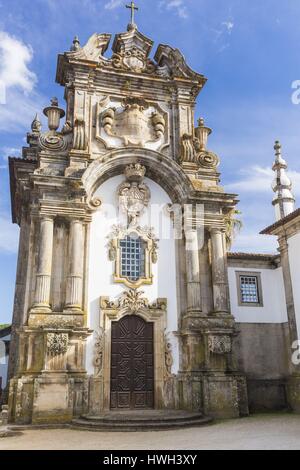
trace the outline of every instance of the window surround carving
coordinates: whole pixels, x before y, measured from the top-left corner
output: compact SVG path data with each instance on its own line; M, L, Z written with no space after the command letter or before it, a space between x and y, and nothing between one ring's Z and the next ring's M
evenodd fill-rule
M114 226L109 238L109 242L108 246L109 252L109 260L114 262L113 279L115 283L122 283L128 287L135 289L144 284L152 284L153 280L152 267L157 261L158 240L156 238L152 228L146 227L136 227ZM122 270L121 241L125 239L128 236L133 236L141 238L145 244L145 249L144 258L145 262L144 271L144 275L135 282L122 274Z

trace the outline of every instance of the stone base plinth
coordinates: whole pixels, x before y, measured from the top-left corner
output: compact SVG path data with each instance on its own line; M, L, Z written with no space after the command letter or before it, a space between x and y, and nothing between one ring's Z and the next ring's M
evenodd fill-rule
M295 412L300 413L300 375L293 375L295 376L291 376L287 382L286 388L287 396L287 402L289 407Z
M249 415L246 380L242 375L218 373L211 374L209 373L201 373L197 374L193 373L191 374L181 374L179 381L179 407L183 409L194 411L202 411L204 415L216 418L235 418L241 416L245 416Z
M28 376L24 376L18 379L13 379L10 384L9 403L9 422L17 424L54 424L69 423L75 417L87 412L88 410L88 379L85 377L71 377L64 373L47 373L47 372L37 377Z

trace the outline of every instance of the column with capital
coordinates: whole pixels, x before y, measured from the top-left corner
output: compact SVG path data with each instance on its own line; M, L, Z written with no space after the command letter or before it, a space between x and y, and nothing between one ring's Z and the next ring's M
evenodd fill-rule
M184 209L184 221L186 260L187 297L187 313L200 313L202 309L201 287L200 280L199 251L202 247L203 243L203 232L204 228L202 218L203 220L203 209L202 205L198 206L187 205Z
M190 230L186 235L186 259L187 281L187 310L189 313L194 312L199 312L202 310L201 305L201 290L200 281L199 258L199 249L198 230Z
M214 313L228 313L229 309L228 300L227 277L226 268L226 262L225 258L226 256L224 244L224 236L222 230L217 228L213 228L210 230L211 238L212 262L212 273L213 293Z
M44 313L51 312L50 301L51 276L52 272L53 239L54 220L50 217L42 217L40 221L40 242L38 258L38 267L36 277L36 283L34 301L32 309L33 311L46 312Z
M83 280L84 244L84 238L83 223L79 220L72 220L70 224L69 241L69 271L67 281L66 306L65 305L66 310L82 312L82 302Z

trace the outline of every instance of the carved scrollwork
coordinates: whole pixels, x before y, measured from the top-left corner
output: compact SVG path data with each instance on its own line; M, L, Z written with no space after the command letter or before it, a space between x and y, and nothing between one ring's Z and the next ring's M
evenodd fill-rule
M181 145L182 149L181 154L181 163L193 163L197 164L201 167L209 169L215 169L219 166L220 161L217 155L210 151L206 150L202 150L200 143L198 139L185 133L182 137Z
M166 375L167 377L171 377L172 375L172 367L174 362L173 358L172 349L172 345L169 339L169 334L167 333L166 332L164 336L165 350L165 361Z
M95 377L99 377L101 374L103 370L103 360L104 340L104 332L103 328L100 327L98 331L95 332L95 338L96 336L94 347L94 359L93 363L95 370Z
M120 207L127 214L129 223L131 227L136 227L138 224L138 220L149 203L151 195L148 186L142 182L146 171L145 167L139 164L133 164L127 166L125 169L125 174L127 181L123 182L118 188L118 192Z
M68 344L68 334L66 333L48 333L47 336L47 350L50 355L55 356L59 355L64 354L67 352Z
M204 151L206 152L200 152L197 156L197 158L201 166L205 168L210 168L214 169L215 168L219 165L220 161L218 157L215 153L208 151Z
M136 47L132 47L131 49L121 51L118 53L116 53L112 56L111 63L114 68L121 70L130 70L139 73L143 72L149 74L153 74L156 70L156 66L153 61L148 58L144 52Z
M144 293L145 292L134 290L136 289L130 289L129 291L125 291L121 296L119 300L119 307L130 311L133 313L135 313L144 308L148 307L149 303L147 299L142 297Z
M100 134L99 137L106 142L108 137L113 141L121 141L123 146L139 146L143 147L157 143L159 148L160 145L165 143L166 117L164 114L141 98L132 98L128 97L121 102L117 108L115 105L109 107L105 99L98 105L105 107L100 116L101 125L99 130ZM103 129L104 133L100 130Z
M194 141L193 136L186 134L185 133L182 137L182 147L181 160L182 164L184 162L191 163L195 162L195 152Z
M74 127L73 147L75 150L79 150L83 151L87 149L87 138L85 128L85 121L82 119L79 119L79 118L75 120Z
M167 299L160 298L151 304L146 297L143 297L144 293L143 291L139 291L136 289L129 289L128 291L124 291L119 298L115 301L110 300L108 297L101 297L100 307L105 310L123 310L127 311L131 313L136 313L144 310L165 312L167 309Z
M59 133L54 133L50 131L39 136L39 145L42 149L46 150L63 152L67 150L69 146L69 140L61 134Z

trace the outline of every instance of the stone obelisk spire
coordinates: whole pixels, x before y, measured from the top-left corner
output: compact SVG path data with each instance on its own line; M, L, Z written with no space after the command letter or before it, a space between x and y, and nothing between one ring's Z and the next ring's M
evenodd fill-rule
M286 172L288 166L286 162L283 158L281 154L281 145L279 141L276 141L274 146L275 152L275 161L272 168L276 175L272 185L272 188L275 193L275 195L272 202L275 208L275 216L277 221L283 218L291 213L295 210L295 200L294 196L292 192L292 183Z

